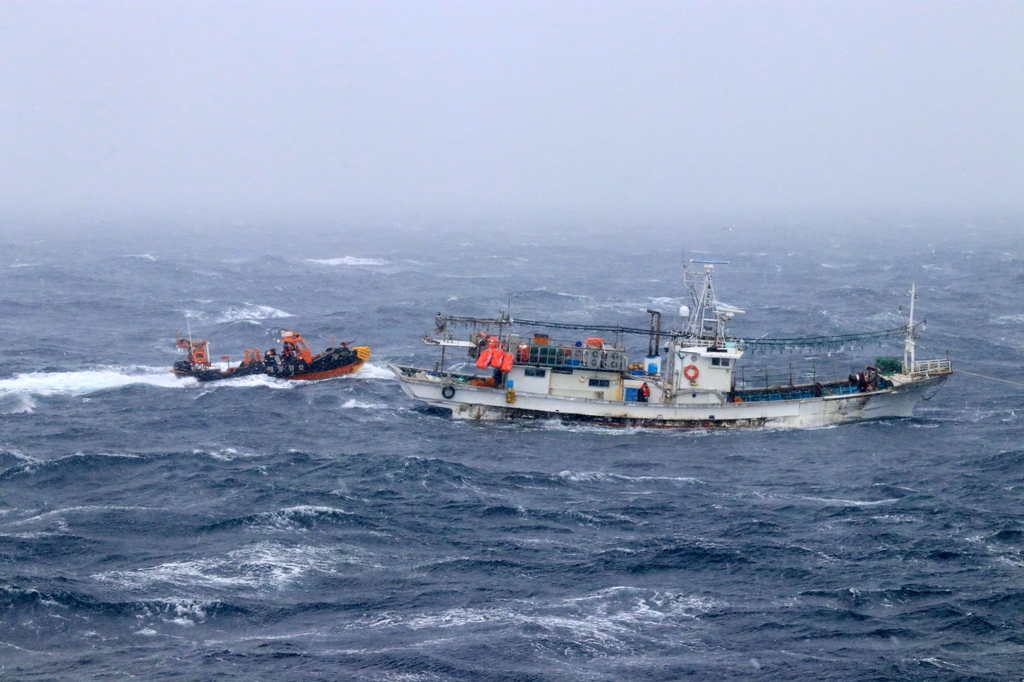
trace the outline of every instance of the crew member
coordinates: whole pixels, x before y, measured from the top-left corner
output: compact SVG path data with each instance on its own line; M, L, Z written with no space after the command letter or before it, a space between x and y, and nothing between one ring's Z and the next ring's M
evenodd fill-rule
M270 365L277 365L277 360L276 351L272 348L265 353L264 360L265 364Z
M647 403L650 395L650 389L647 383L645 381L638 390L637 397L637 401Z

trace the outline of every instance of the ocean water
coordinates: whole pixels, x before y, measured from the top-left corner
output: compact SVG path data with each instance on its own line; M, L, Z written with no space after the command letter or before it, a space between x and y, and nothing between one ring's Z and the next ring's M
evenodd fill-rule
M489 316L508 306L524 318L646 326L648 307L664 309L667 328L683 299L679 266L684 256L731 260L719 268L718 297L747 311L732 327L743 336L813 335L895 327L912 281L919 287L918 316L928 319L918 358L951 356L957 368L1024 384L1024 254L1018 225L911 222L888 225L772 227L756 224L656 231L502 228L301 230L213 237L196 234L22 239L0 237L0 679L33 679L670 680L682 679L1001 680L1024 677L1024 387L957 374L913 417L812 430L682 431L598 428L544 421L517 425L461 423L407 399L386 368L389 362L435 363L436 355L419 341L438 311ZM176 330L211 342L213 357L272 346L281 328L299 329L318 351L334 338L372 346L371 363L354 376L305 385L255 377L204 385L170 376ZM745 368L845 373L899 347L866 347L833 354L752 355ZM635 338L631 356L642 354L647 340Z

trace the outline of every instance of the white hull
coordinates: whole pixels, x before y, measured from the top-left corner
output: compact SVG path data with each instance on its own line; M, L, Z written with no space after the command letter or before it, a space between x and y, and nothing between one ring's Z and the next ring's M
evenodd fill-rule
M474 420L508 420L520 418L559 418L625 425L680 428L780 427L797 428L818 427L852 421L911 416L917 403L945 380L946 375L932 376L878 391L801 399L694 406L665 403L626 402L525 393L516 393L514 403L508 404L506 390L458 384L451 398L442 396L444 384L436 377L422 378L409 376L396 366L391 365L407 396L450 411L454 418Z

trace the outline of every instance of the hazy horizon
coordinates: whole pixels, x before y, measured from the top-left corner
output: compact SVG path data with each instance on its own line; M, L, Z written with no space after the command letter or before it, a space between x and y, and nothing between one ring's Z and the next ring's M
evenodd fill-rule
M110 223L141 218L235 227L293 221L416 224L535 221L539 224L664 224L720 216L774 216L851 213L1019 215L1024 207L1024 6L1019 3L630 3L386 3L6 2L0 5L0 221Z

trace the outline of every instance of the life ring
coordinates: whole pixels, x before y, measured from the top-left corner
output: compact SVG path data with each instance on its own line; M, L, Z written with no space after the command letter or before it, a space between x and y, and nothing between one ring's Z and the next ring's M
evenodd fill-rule
M514 388L509 388L506 392L505 399L507 404L511 404L515 403L516 399L516 393Z
M692 381L696 380L699 376L699 370L696 365L690 364L685 367L683 371L684 376L689 380Z
M443 387L441 392L442 396L446 399L452 399L456 392L455 387L448 385Z

